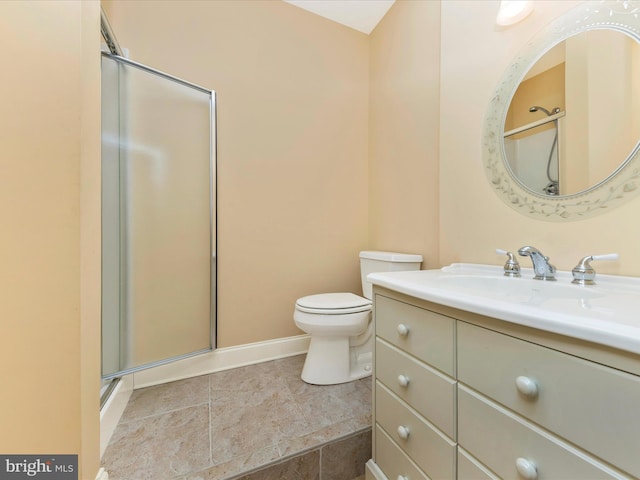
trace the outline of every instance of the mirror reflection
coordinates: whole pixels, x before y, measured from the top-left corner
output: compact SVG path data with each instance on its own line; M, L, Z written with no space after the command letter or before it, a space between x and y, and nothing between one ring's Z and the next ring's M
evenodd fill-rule
M588 190L610 177L630 156L640 137L640 46L634 38L620 31L609 29L593 29L572 36L546 52L526 74L512 97L505 119L503 146L507 165L513 177L526 189L540 195L558 196L571 195Z

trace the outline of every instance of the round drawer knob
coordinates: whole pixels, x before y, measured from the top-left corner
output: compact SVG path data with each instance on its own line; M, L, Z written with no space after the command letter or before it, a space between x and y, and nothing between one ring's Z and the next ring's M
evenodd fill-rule
M397 379L400 386L403 387L408 387L410 380L407 376L400 374Z
M408 428L404 426L399 426L397 430L397 432L400 438L404 440L408 439L410 432Z
M523 376L518 376L516 379L516 386L518 391L524 396L530 399L536 398L538 394L538 387L535 381L529 377Z
M516 461L516 468L520 476L527 480L536 480L538 476L536 467L534 463L524 458L520 457Z
M398 334L402 336L406 336L408 335L410 330L408 326L404 324L398 324L397 329Z

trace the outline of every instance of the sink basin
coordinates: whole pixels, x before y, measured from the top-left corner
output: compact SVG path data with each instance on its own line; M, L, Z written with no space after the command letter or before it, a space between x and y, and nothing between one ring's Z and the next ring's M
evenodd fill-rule
M560 284L556 282L537 281L526 279L501 276L497 277L477 275L452 275L439 279L439 288L458 290L473 295L481 294L486 296L503 300L507 299L521 303L538 305L556 298L573 299L590 299L602 297L603 293L576 287L570 284Z
M618 348L640 354L640 278L603 275L596 276L596 285L590 286L571 284L572 276L570 272L557 272L557 281L534 280L532 269L523 268L521 277L505 277L501 266L470 264L453 264L437 270L376 273L368 275L368 279L374 284L425 300L455 308Z

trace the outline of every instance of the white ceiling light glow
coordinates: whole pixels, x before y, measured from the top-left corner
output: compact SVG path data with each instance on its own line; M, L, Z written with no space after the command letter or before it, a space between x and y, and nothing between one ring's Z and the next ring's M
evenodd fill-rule
M496 22L499 26L507 26L515 24L527 17L533 10L534 5L532 0L501 0Z

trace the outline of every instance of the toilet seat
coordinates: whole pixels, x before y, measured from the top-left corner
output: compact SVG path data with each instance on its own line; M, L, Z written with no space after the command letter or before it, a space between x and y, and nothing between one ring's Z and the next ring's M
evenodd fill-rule
M340 315L363 312L371 310L372 306L371 300L359 296L352 293L328 293L326 294L319 294L302 297L296 301L296 309L302 312L314 314L329 315Z
M352 381L370 376L372 372L372 356L375 339L372 305L373 293L373 285L367 279L371 273L419 270L422 260L422 256L388 252L362 251L360 255L360 275L362 290L362 296L351 293L329 293L312 295L300 298L295 302L293 317L295 326L309 336L309 345L301 376L306 383L318 385L333 385Z

